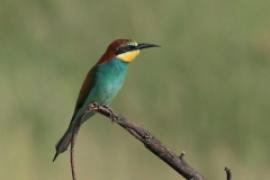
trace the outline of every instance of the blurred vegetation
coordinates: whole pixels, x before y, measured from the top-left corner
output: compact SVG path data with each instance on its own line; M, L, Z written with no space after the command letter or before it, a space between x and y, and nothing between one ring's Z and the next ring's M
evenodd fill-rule
M71 179L67 153L63 154L53 165L51 161L54 153L54 146L68 125L78 91L85 74L101 55L109 42L117 38L132 38L140 41L160 44L163 48L144 51L138 59L130 65L130 72L125 86L112 106L126 116L148 129L176 152L186 151L188 160L207 177L214 179L224 179L223 167L227 164L233 171L234 179L269 179L270 152L270 120L270 60L270 0L239 0L215 1L211 0L195 1L182 0L154 1L137 1L41 0L0 0L0 94L1 98L0 119L0 138L1 146L0 179L9 179L32 180ZM153 179L160 180L179 179L178 175L150 153L123 130L109 123L103 117L97 116L85 124L81 130L76 147L77 167L79 179L100 179L122 180Z

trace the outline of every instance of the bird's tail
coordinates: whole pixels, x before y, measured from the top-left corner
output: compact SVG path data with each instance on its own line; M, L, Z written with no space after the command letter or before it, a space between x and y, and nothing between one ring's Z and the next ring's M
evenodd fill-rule
M69 126L69 127L66 131L64 135L62 137L58 142L55 147L56 151L55 155L53 159L53 161L55 161L59 154L65 152L67 149L73 137L74 134L75 136L75 132L76 134L79 128L79 124L78 126Z
M68 128L65 133L62 137L58 142L55 147L56 151L55 155L53 159L53 161L55 161L59 154L65 152L70 144L73 137L74 136L77 134L82 123L84 122L95 113L92 112L83 117L83 119L78 120L78 118L74 117L72 119L70 123Z

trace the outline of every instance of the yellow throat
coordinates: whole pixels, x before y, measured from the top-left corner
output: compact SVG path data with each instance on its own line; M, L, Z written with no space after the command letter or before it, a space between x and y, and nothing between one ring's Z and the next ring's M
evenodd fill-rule
M130 62L134 60L140 53L140 50L133 50L135 51L131 51L120 54L116 56L118 58L124 61L125 62Z

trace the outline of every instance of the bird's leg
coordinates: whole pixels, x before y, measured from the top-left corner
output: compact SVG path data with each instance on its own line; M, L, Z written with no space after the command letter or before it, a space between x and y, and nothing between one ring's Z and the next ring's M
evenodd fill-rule
M111 107L107 106L109 105L104 105L104 107L108 110L110 118L111 118L112 122L113 123L117 121L118 121L118 115L114 113L114 112Z
M100 109L106 109L106 112L107 110L109 116L113 123L117 121L118 119L118 115L113 112L112 108L107 105L100 105L96 102L95 101L91 103L88 110L89 111L97 110L98 111Z
M99 104L95 101L91 103L90 103L88 107L88 111L93 111L94 109L98 109L99 108Z

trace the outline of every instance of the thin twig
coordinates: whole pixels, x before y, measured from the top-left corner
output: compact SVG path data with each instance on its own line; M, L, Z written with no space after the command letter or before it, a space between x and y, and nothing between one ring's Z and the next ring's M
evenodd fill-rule
M76 176L75 165L74 149L76 138L80 127L80 125L77 129L72 132L71 144L70 151L70 163L72 175L72 179L75 180L77 180Z
M230 169L231 168L225 167L224 171L226 172L226 180L231 180L232 178L232 173Z

